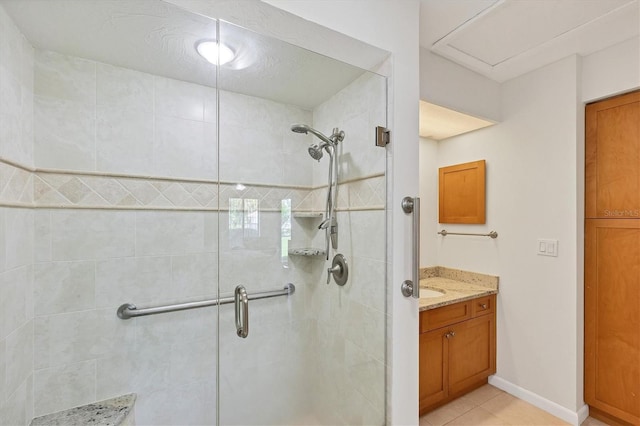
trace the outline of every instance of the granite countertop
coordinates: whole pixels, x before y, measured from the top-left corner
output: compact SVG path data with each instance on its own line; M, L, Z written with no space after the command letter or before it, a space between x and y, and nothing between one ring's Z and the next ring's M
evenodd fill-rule
M421 268L420 287L444 292L443 296L435 297L421 297L419 301L419 311L428 310L484 296L498 293L498 287L499 277L437 266L439 267Z
M126 395L102 401L35 418L31 421L31 426L67 426L78 425L115 426L122 425L132 411L136 397L135 393Z

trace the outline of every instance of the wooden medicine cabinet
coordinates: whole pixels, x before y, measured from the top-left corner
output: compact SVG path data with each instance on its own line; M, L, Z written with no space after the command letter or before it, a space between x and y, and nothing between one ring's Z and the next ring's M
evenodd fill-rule
M485 160L471 162L439 168L439 223L470 224L485 224L486 220L485 209Z

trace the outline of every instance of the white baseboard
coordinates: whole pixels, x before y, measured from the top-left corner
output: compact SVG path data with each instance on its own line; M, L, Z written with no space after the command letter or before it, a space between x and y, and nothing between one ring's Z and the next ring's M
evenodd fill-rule
M575 412L560 405L541 396L516 385L495 375L489 377L489 383L494 386L547 412L575 426L579 426L588 416L589 412L588 406L585 405Z

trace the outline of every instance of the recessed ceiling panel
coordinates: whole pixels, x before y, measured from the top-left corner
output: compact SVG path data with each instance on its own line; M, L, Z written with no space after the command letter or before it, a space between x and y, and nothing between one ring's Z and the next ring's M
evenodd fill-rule
M514 57L584 25L632 1L631 0L520 0L518 1L506 1L491 9L491 11L475 19L472 24L460 29L447 40L448 45L491 66L495 66Z
M499 0L420 0L420 44L422 47L429 48L436 42L457 28L463 23L472 19L488 8L494 5Z

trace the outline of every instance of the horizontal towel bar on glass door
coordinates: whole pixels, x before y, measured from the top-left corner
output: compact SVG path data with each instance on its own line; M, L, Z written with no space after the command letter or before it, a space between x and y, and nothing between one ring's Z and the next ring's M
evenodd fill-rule
M223 297L223 298L198 301L169 305L143 308L139 308L135 305L128 303L121 305L117 311L117 316L122 319L128 319L136 317L171 312L220 305L234 303L235 299L234 296ZM258 292L252 294L248 294L248 300L253 300L283 296L287 296L292 295L295 291L295 285L289 282L283 289Z

